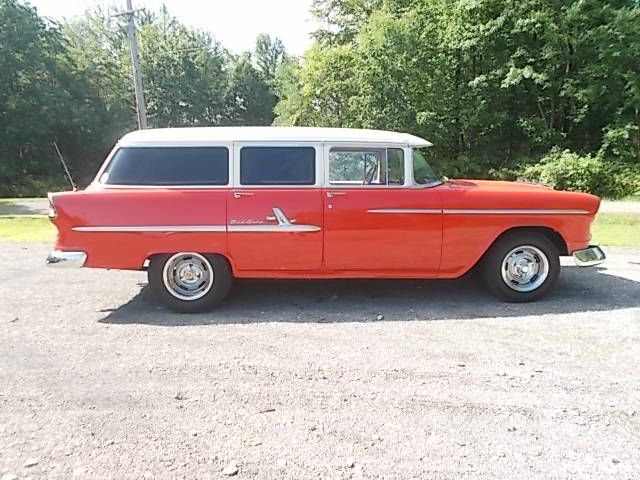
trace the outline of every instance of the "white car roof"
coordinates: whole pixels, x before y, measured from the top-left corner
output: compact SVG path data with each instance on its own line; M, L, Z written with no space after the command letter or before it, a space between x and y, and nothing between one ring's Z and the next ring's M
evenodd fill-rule
M367 143L405 145L416 147L432 146L431 142L410 134L377 130L337 128L297 127L267 127L203 127L165 128L141 130L134 131L123 136L117 144L121 146L136 146L205 145L236 142L319 142L342 143Z

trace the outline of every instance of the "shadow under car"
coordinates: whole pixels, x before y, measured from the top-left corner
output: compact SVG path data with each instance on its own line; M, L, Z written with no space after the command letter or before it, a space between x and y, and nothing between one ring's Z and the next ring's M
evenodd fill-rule
M139 293L126 303L108 312L99 322L111 324L144 324L162 326L234 324L266 322L324 323L342 322L440 320L523 316L611 310L640 307L640 282L604 273L602 268L564 267L555 287L549 295L538 301L530 303L504 303L492 297L475 278L470 275L454 280L237 280L230 295L221 306L211 312L196 314L182 314L174 313L157 304L148 286L144 283Z

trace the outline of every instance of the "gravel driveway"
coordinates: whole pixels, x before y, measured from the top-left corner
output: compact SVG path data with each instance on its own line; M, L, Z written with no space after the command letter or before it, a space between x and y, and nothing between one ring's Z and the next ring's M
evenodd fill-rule
M0 203L0 215L47 215L49 208L49 202L47 198L34 198L32 199L16 199L10 203Z
M239 281L226 305L213 313L189 316L170 313L150 300L144 272L45 269L44 258L50 246L2 243L0 253L3 274L0 279L0 477L37 479L226 478L223 469L239 478L356 478L513 479L639 478L640 466L640 250L608 249L610 259L604 269L565 268L555 293L549 299L530 305L502 304L490 298L470 278L457 281Z

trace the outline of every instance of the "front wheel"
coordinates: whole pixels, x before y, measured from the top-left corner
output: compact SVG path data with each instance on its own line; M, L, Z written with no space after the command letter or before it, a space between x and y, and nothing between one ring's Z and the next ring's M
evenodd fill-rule
M158 255L152 258L148 271L148 279L152 290L158 299L170 309L182 313L190 313L203 312L211 309L221 303L228 293L231 286L233 277L229 263L225 258L219 255L204 254L193 252L180 252L173 254Z
M556 246L546 237L537 233L516 232L505 236L497 240L485 257L482 267L485 284L494 295L509 302L526 302L536 300L545 295L553 286L558 277L560 270L559 252Z

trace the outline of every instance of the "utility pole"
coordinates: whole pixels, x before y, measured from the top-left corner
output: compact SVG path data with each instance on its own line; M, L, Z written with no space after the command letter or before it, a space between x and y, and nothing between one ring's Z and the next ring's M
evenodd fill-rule
M132 6L132 0L126 0L127 11L125 13L128 19L127 24L127 31L131 49L132 65L135 95L139 129L147 129L146 107L144 97L142 78L139 62L137 41L136 36L136 29L134 21L134 16L135 12Z

